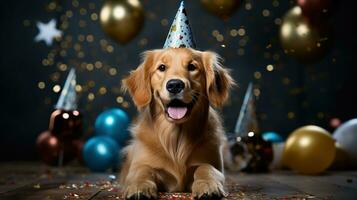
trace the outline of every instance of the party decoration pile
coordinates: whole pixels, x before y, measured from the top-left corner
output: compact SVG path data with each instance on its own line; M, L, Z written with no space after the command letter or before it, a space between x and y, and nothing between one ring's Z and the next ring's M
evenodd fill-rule
M257 172L264 172L268 171L271 162L273 158L273 154L272 145L270 141L265 141L259 133L258 126L255 113L255 105L253 91L253 85L254 84L250 83L246 92L243 104L240 111L236 125L234 134L229 136L229 142L225 148L225 152L224 157L225 165L229 170L234 171Z
M115 40L122 44L125 44L132 40L140 31L142 29L144 22L144 11L141 4L138 0L106 0L103 5L100 12L100 22L105 33L106 33Z
M83 150L83 158L86 165L89 168L93 171L99 172L103 172L110 169L113 171L116 171L120 164L120 153L121 147L125 146L127 142L130 138L130 134L128 130L130 120L126 112L118 108L114 108L101 112L103 113L99 114L95 122L95 136L89 139L85 144Z
M54 110L51 115L50 119L49 130L45 131L38 136L36 144L40 155L43 161L48 164L60 166L72 160L76 157L80 159L80 154L82 146L82 142L80 139L83 133L82 128L83 125L82 120L82 116L77 109L77 97L75 89L76 83L75 69L71 69L68 75L64 86Z
M339 161L345 163L344 168L350 168L357 169L357 119L352 119L348 121L347 121L337 128L333 135L333 137L336 141L340 151L339 150L339 155L341 160Z
M335 157L336 150L335 149L335 142L329 132L322 128L317 126L312 125L308 125L297 129L291 133L287 140L285 144L283 155L283 163L287 166L296 171L303 174L315 174L320 173L327 169L332 163Z

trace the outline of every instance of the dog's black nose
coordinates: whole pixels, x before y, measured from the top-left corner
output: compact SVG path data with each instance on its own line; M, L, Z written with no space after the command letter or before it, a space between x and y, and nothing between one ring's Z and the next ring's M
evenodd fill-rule
M178 79L172 79L168 81L166 85L166 88L170 93L175 94L179 93L183 90L185 86L184 82Z

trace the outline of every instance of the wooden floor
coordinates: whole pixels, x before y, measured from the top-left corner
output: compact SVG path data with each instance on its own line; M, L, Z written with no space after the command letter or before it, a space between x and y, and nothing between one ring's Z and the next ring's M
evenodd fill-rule
M32 163L0 163L0 199L12 200L13 199L44 199L48 200L55 199L117 199L121 199L121 190L112 174L96 174L90 173L82 167L51 168L40 164ZM357 171L329 172L319 176L304 176L295 174L289 171L280 171L266 174L238 174L226 173L227 182L226 186L229 193L228 199L326 199L357 200ZM190 194L169 194L160 194L160 199L191 199Z

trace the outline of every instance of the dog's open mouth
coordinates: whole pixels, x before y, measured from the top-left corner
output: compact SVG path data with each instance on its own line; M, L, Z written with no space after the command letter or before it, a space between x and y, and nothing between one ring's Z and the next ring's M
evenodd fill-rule
M166 107L166 111L169 117L174 120L178 120L182 119L189 114L190 111L192 107L192 103L187 104L180 100L176 99L174 99L169 102Z

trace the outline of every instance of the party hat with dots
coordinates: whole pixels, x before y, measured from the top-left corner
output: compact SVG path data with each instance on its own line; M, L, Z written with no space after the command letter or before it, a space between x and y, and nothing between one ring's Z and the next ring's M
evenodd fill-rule
M195 48L196 46L190 26L185 8L184 7L184 2L182 1L176 15L172 24L164 45L163 48Z
M55 107L55 109L66 110L64 111L76 110L77 108L77 96L75 88L76 84L76 77L75 70L76 69L72 68L69 73L67 77L66 81L63 88L58 101Z

